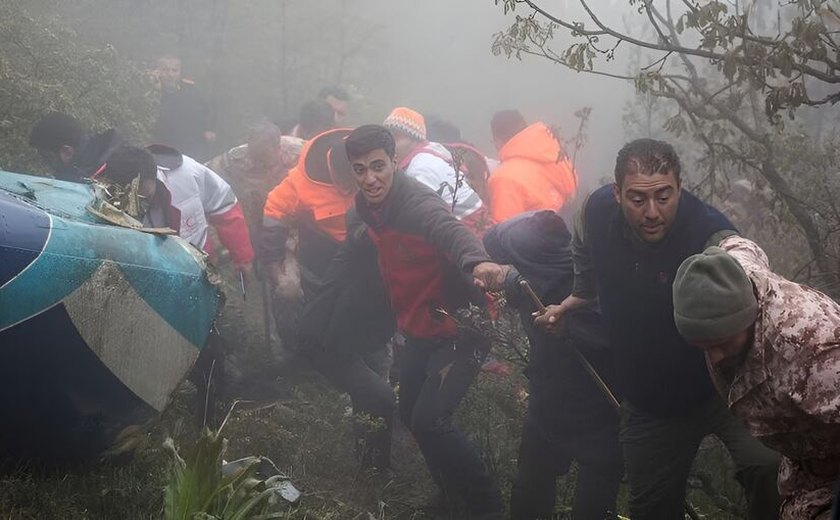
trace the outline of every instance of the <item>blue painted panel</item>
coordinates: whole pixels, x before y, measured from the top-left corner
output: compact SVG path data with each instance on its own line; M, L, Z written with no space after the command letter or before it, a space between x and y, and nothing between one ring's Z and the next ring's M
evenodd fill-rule
M4 420L0 429L0 449L7 449L15 456L37 456L53 461L85 459L97 454L110 445L121 428L129 424L136 424L154 415L154 410L126 387L88 347L79 335L63 305L58 305L30 320L0 332L0 415L14 420Z
M97 219L86 212L86 207L92 199L93 195L91 186L87 184L74 183L43 177L13 173L0 170L0 191L5 191L19 196L35 206L44 210L51 214L82 221L94 223Z
M27 178L26 187L49 186L33 195L43 209L48 203L63 208L52 215L50 235L41 255L21 274L0 289L0 331L40 313L55 305L85 282L105 260L117 263L128 281L152 308L175 329L198 348L203 346L215 315L218 298L215 290L206 279L203 268L187 248L192 247L179 239L157 236L106 224L97 224L61 217L55 214L70 214L80 203L76 199L87 191L88 201L92 195L88 187L47 179L45 185L31 182L32 177L0 172L0 193L7 186L15 186L9 179ZM25 236L44 232L36 220L23 220L16 236ZM21 193L23 188L17 187L18 202L30 202L32 195ZM16 244L11 244L5 249L14 248Z
M31 264L43 249L49 233L50 223L48 215L44 212L23 204L0 192L0 259L0 288Z

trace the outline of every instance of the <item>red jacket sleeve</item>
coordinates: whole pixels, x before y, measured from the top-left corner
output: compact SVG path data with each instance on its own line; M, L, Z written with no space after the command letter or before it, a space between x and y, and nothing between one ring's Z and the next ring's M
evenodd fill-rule
M208 215L208 220L214 227L222 244L229 250L234 264L241 265L252 262L254 257L254 252L252 246L246 221L240 204L238 202L227 211L214 215Z

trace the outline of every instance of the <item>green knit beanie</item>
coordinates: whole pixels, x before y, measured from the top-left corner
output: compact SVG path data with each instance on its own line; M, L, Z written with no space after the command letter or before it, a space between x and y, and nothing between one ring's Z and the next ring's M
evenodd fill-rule
M714 246L708 248L702 253L691 256L682 263L676 274L673 285L674 319L679 333L688 341L716 340L732 336L746 329L755 322L757 315L757 304L751 281L738 261L721 248Z

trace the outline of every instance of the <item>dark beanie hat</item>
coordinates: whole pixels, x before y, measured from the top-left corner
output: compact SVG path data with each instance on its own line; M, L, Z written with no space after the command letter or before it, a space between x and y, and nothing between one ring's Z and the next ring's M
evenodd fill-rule
M673 285L674 319L679 333L687 340L712 340L724 338L734 335L746 329L755 322L757 314L757 302L753 292L752 283L739 263L723 249L715 246L706 249L703 253L694 255L686 259L678 269Z

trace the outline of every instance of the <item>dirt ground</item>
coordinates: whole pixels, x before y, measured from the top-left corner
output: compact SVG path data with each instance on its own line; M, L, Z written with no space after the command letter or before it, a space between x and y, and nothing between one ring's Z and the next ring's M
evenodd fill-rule
M349 398L338 393L302 362L290 362L279 368L271 363L263 332L262 305L257 283L247 286L247 300L236 287L228 287L228 307L218 325L233 360L227 401L219 406L219 417L225 416L234 398L239 398L221 435L228 439L227 461L250 455L266 455L304 492L298 506L284 505L276 518L323 520L367 520L439 518L427 514L423 507L436 493L421 456L409 433L397 423L394 440L394 473L361 472L354 456ZM133 454L73 468L45 469L26 464L5 464L0 473L0 519L154 519L162 517L164 490L172 457L163 447L164 440L171 436L179 447L189 447L199 435L199 421L191 409L196 389L187 382L178 391L171 406L142 439ZM514 473L522 417L524 413L526 381L516 366L510 376L482 372L459 409L455 421L476 441L490 470L507 496ZM697 471L716 487L713 498L700 490L702 482L694 478L690 498L705 519L730 520L741 516L723 512L719 506L735 511L744 507L737 485L733 484L731 464L716 443L708 442L697 465ZM567 476L558 481L557 519L569 518L574 494L574 476ZM619 512L626 510L626 489L619 496Z

